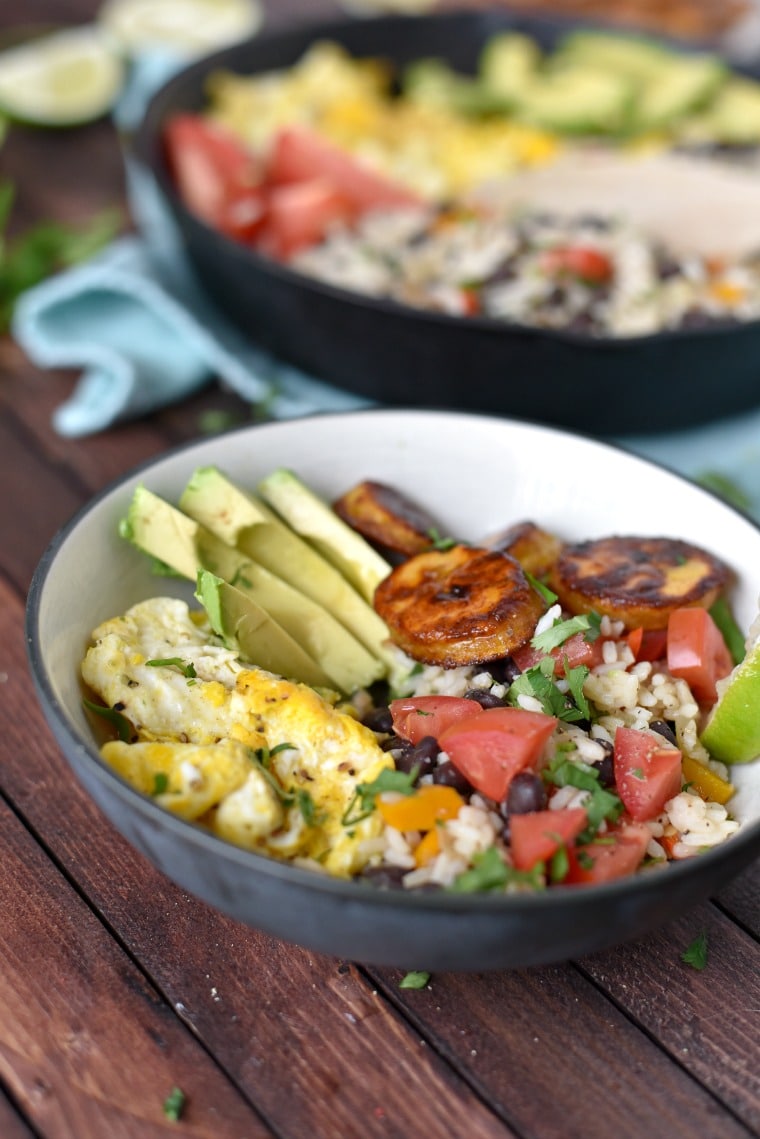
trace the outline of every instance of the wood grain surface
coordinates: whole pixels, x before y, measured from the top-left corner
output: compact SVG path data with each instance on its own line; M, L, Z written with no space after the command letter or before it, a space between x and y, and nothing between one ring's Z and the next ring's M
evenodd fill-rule
M420 992L400 989L401 973L321 956L248 930L177 888L123 840L75 782L39 712L26 662L23 604L34 568L55 531L98 490L138 463L201 433L204 412L221 410L245 420L251 409L214 383L179 406L83 440L64 439L51 428L51 414L73 388L75 373L37 371L9 337L0 339L0 1077L1 1139L120 1139L180 1135L219 1139L372 1139L379 1136L407 1139L745 1139L760 1134L760 869L757 864L707 904L645 939L568 964L502 973L434 976ZM14 128L0 155L0 173L18 186L15 231L44 218L83 222L106 205L127 208L120 151L112 127L105 121L71 131L49 132ZM26 0L24 22L86 22L97 10L92 0ZM269 0L269 26L338 13L329 0ZM703 930L709 939L708 967L696 972L680 960L684 948ZM186 1103L179 1122L168 1119L163 1105L174 1087L182 1090ZM0 31L18 21L16 5L0 4Z

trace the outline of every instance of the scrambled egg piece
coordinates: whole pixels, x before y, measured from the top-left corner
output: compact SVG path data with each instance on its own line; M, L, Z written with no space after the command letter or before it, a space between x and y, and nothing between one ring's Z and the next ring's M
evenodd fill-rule
M377 812L349 827L342 822L360 783L372 782L392 762L379 746L373 733L312 689L242 664L233 652L223 647L207 625L203 614L191 613L184 601L155 597L98 626L81 668L85 683L134 727L134 742L110 741L102 746L102 757L133 786L182 818L195 820L231 842L281 858L315 860L332 874L347 876L360 871L368 860L363 844L378 835L382 824Z
M296 124L313 128L369 165L428 198L442 198L470 191L485 181L502 177L520 168L552 162L562 145L556 136L543 130L509 120L506 115L480 119L458 114L446 108L402 98L391 98L391 71L378 60L355 60L336 43L318 42L291 68L252 78L219 71L210 77L207 87L212 118L262 153L280 128Z

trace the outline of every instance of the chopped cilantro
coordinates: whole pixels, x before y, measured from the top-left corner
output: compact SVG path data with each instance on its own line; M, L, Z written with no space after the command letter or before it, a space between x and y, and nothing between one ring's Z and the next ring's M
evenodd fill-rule
M562 644L575 634L580 632L584 633L584 640L588 643L595 641L600 635L601 616L594 612L583 615L579 615L563 620L558 620L550 627L532 638L531 645L538 650L548 652Z
M399 988L404 989L414 989L416 990L425 988L428 984L430 980L430 973L423 971L410 971L403 977L399 983Z
M484 851L473 856L473 867L460 874L448 888L453 892L468 893L485 892L505 889L509 884L526 885L536 890L544 888L543 863L539 863L529 871L519 871L506 864L496 846L492 846Z
M730 653L734 665L741 663L746 655L745 638L734 617L726 597L722 595L710 607L709 612L722 634Z
M194 665L190 662L185 662L180 658L159 658L146 661L146 666L153 667L176 667L185 678L196 678L197 674Z
M186 1101L186 1097L184 1093L180 1088L175 1086L165 1100L163 1106L163 1111L166 1118L173 1122L178 1122L181 1118Z
M583 869L592 870L595 864L595 860L586 850L577 850L575 856L578 863Z
M444 551L460 544L455 538L442 536L435 527L431 527L427 532L427 536L429 537L434 550Z
M588 827L578 838L579 843L591 841L603 821L615 822L622 812L623 804L619 796L603 788L599 782L599 773L594 767L578 760L574 761L568 759L564 753L559 753L545 770L543 778L559 787L572 786L590 793L584 805L588 819Z
M566 656L564 662L565 677L572 697L583 719L591 719L591 709L583 691L583 685L589 674L589 668L584 665L579 665L571 669Z
M633 777L639 781L644 781L644 774L642 768L633 768L630 773Z
M539 700L545 713L567 722L573 722L587 718L588 706L584 699L584 710L579 709L553 681L555 663L552 657L546 657L536 665L528 669L514 680L507 693L507 698L510 704L519 707L519 695L527 695ZM576 676L573 681L578 687L578 681L582 684L582 678Z
M415 766L410 772L406 773L389 768L384 769L372 783L359 783L341 821L344 826L351 826L369 816L374 808L376 796L384 791L393 791L408 795L412 794L419 772L419 767Z
M552 857L549 866L549 878L552 883L558 883L563 881L566 877L569 871L569 860L567 850L563 843L558 849Z
M117 709L97 704L83 697L83 703L86 708L92 712L113 725L117 732L119 739L123 742L130 742L134 733L133 727L130 721Z
M154 782L152 792L153 796L157 796L163 794L167 791L169 784L169 779L166 773L160 772L154 773Z
M304 820L308 826L315 826L319 824L324 817L323 813L317 811L316 805L310 792L305 789L299 789L295 794L295 801L299 809Z
M702 931L681 954L681 960L686 964L697 970L703 970L707 963L708 953L707 936L706 932Z
M558 599L557 595L542 582L526 571L524 571L526 579L535 591L544 599L548 606L555 604Z

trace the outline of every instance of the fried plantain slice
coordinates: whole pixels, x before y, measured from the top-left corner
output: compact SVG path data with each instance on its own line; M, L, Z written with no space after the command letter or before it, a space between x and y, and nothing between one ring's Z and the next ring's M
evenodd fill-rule
M539 579L547 575L555 563L563 546L559 538L530 521L523 521L512 525L505 529L489 536L481 543L484 548L509 554L519 562L524 571Z
M387 551L408 557L434 547L435 524L432 517L404 494L385 484L370 480L364 480L349 490L333 503L333 509L344 521L369 541Z
M434 550L416 555L397 567L379 585L375 594L375 609L387 624L396 643L414 659L446 668L482 663L507 656L529 640L546 605L529 583L519 563L508 554L462 545L456 545L448 550Z
M672 610L685 607L710 607L730 579L730 572L726 564L704 550L679 539L611 536L564 547L548 579L550 587L556 592L563 607L574 614L592 610L624 622L627 628L642 627L652 629L665 627Z

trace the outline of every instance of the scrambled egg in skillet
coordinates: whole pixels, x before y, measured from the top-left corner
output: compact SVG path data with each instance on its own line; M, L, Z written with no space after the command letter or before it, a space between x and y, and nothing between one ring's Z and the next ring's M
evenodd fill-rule
M107 621L97 628L81 669L86 684L109 706L122 713L134 728L136 742L109 741L101 748L102 757L130 784L182 818L197 821L230 842L283 859L316 859L329 873L345 876L359 872L369 859L362 845L379 834L381 821L377 813L347 827L342 821L359 783L372 782L392 761L380 748L373 733L313 690L244 664L213 635L202 613L191 612L182 600L156 598L137 604L124 615Z

